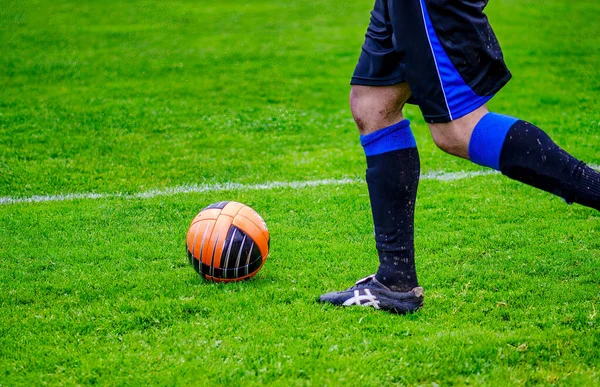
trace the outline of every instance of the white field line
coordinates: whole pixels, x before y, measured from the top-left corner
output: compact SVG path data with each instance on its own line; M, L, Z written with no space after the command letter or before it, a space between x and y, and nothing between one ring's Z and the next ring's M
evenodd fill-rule
M196 193L213 192L237 190L267 190L281 188L290 188L297 189L320 186L335 186L362 183L365 178L345 178L341 179L329 179L306 181L278 182L271 182L258 184L224 183L192 185L182 185L165 189L151 190L132 194L124 193L78 193L51 195L38 195L27 197L0 197L0 205L8 205L20 203L31 203L54 202L82 199L108 199L113 198L142 199L153 198L163 196L170 196L187 193ZM449 181L473 178L473 177L497 174L497 171L489 170L491 171L453 172L434 171L421 175L421 180L426 180Z

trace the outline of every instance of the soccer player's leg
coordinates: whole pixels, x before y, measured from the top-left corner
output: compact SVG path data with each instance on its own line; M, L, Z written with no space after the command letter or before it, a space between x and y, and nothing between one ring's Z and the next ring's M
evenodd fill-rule
M483 107L467 115L449 123L429 124L435 142L444 151L470 160L475 163L501 171L505 176L562 197L568 203L577 203L600 211L600 173L571 155L560 147L543 131L535 125L519 119L490 112Z
M375 231L375 237L380 263L377 273L360 280L352 287L346 290L324 294L320 297L320 301L343 306L367 306L398 313L412 312L420 307L423 301L423 290L418 286L414 258L414 211L419 175L419 158L414 137L410 129L410 123L402 115L402 107L411 94L406 82L398 85L388 86L375 86L353 85L351 95L351 109L361 135L360 139L364 149L367 161L366 177L370 198Z
M418 154L409 121L402 116L402 108L411 95L400 68L401 55L395 51L389 26L389 16L386 0L376 2L362 52L352 80L351 110L359 131L367 162L366 178L369 192L380 264L377 273L358 281L356 285L346 290L324 294L319 301L342 306L366 306L398 313L412 312L420 307L423 301L423 290L418 286L414 261L414 210L420 170Z
M569 203L577 203L600 210L600 174L556 145L547 134L533 124L516 118L488 112L484 104L511 78L504 64L500 47L481 7L475 2L456 1L451 6L440 0L414 0L419 4L422 18L421 37L429 43L429 52L420 52L417 60L423 61L420 68L435 67L436 77L409 77L411 88L418 99L425 118L429 123L434 140L439 147L447 152L500 171L506 176L562 197ZM458 41L468 45L462 48L453 43Z

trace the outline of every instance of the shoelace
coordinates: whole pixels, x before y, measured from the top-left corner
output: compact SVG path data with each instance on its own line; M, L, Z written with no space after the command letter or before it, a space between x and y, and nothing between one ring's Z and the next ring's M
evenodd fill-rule
M370 275L357 281L353 287L351 288L354 289L360 286L369 282L375 277L375 274L371 274L373 275Z

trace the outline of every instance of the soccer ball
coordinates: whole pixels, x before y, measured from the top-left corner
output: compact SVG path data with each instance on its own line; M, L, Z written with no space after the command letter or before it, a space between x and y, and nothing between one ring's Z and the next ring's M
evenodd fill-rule
M270 236L265 222L252 208L240 203L229 201L224 201L212 204L202 210L193 220L187 233L186 243L188 259L198 273L204 278L210 281L223 282L229 282L238 281L250 278L258 272L267 258L270 245Z

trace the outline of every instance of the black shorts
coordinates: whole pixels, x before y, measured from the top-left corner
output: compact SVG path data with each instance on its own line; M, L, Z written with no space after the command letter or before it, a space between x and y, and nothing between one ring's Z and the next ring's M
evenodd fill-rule
M484 104L507 83L511 75L504 62L500 46L483 10L488 0L376 0L360 57L351 81L352 85L382 86L408 82L412 95L409 103L418 104L426 121L431 123L448 122L468 114Z

